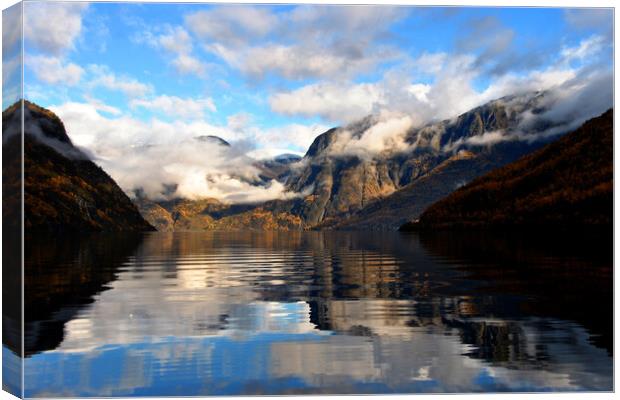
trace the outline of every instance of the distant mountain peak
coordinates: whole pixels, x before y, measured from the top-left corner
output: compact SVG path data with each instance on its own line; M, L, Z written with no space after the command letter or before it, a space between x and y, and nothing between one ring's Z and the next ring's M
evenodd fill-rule
M302 157L296 154L288 153L284 153L274 157L273 160L280 163L290 163L299 161L303 158Z
M200 135L202 136L197 136L193 138L201 142L218 144L219 145L223 146L230 147L230 143L218 136L212 135Z

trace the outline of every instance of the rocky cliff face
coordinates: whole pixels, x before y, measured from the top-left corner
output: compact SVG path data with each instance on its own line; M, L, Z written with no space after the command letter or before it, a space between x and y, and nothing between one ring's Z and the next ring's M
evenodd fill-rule
M553 126L540 120L523 127L524 112L534 115L545 111L540 105L544 96L541 92L526 95L507 97L483 105L453 119L406 131L402 136L402 144L397 148L388 148L371 156L348 153L338 149L340 135L347 135L347 140L355 140L363 136L371 127L379 122L376 117L370 117L348 127L333 129L317 137L302 161L303 167L287 180L290 190L301 192L311 189L311 194L291 207L293 213L300 216L308 227L340 229L395 229L408 219L417 217L427 206L478 176L494 168L508 163L540 146L544 142L520 140L520 135L542 132Z
M495 170L471 182L430 207L421 215L418 223L405 225L404 229L418 227L425 228L493 226L538 226L551 227L596 226L611 227L613 223L613 109L600 116L592 119L578 129L539 150L501 168Z
M152 226L145 221L127 195L123 192L109 175L88 158L86 154L74 146L67 135L61 120L50 111L29 102L24 101L24 227L28 232L43 231L135 231L153 230ZM3 112L3 153L6 165L19 166L21 154L21 123L20 102ZM20 186L20 172L7 170L3 172L7 187ZM6 224L19 225L19 213L17 208L13 207L13 211L6 209L4 215Z

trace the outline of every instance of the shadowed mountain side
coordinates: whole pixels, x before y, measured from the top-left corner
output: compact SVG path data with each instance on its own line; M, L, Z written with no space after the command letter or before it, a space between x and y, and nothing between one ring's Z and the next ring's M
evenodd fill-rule
M302 158L294 154L282 154L271 159L261 160L254 164L261 171L260 178L266 181L275 180L279 182L285 182L291 174L292 170L291 166L301 160Z
M132 202L109 175L89 159L85 153L73 146L60 119L51 112L25 100L24 105L24 209L24 228L29 231L145 231L154 229L142 217ZM3 111L3 122L7 128L3 133L3 154L8 159L20 159L21 123L18 111L19 103ZM19 214L9 212L4 222L10 225L18 225ZM5 175L9 180L8 185L19 185L19 175L10 173Z
M2 170L2 317L2 344L12 351L17 361L15 367L11 368L7 358L4 359L4 371L14 370L14 381L21 382L22 363L21 359L23 334L21 321L22 317L23 282L22 277L22 186L21 182L22 170L21 156L11 156L3 145ZM16 140L11 150L18 155L22 153L21 142ZM21 121L22 108L14 106L12 112L17 120ZM3 143L9 132L7 124L3 122ZM11 379L3 375L3 389L10 384ZM20 393L20 389L12 393Z
M404 223L419 216L427 207L439 198L445 197L464 184L491 170L514 160L520 156L540 147L542 143L529 143L512 141L472 151L462 150L433 169L430 172L386 197L378 200L363 208L345 220L329 219L317 227L321 229L354 230L396 230Z
M517 226L554 226L558 227L589 226L611 227L613 215L613 110L609 110L602 115L587 122L578 129L537 151L471 182L428 208L420 217L419 222L404 225L401 229L466 227Z

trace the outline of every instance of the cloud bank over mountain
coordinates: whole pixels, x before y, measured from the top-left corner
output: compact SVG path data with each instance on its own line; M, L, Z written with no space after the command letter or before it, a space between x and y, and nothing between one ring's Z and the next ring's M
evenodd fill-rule
M247 155L257 149L254 141L248 140L238 122L234 118L227 127L215 126L196 120L168 122L159 119L143 122L127 116L107 117L99 110L97 105L77 103L67 103L58 107L52 107L52 111L61 117L74 143L79 147L87 150L92 156L117 182L122 188L130 194L139 188L152 199L163 199L170 195L193 199L209 197L228 202L244 203L264 201L295 196L295 193L286 193L283 185L276 181L265 183L260 178L261 171L255 166L257 159ZM256 133L256 137L268 140L280 137L290 130ZM232 146L224 146L212 141L200 141L198 137L212 135L223 138L230 142ZM316 133L299 131L299 136L314 137ZM303 130L307 127L292 126L290 131ZM170 187L177 187L171 194Z

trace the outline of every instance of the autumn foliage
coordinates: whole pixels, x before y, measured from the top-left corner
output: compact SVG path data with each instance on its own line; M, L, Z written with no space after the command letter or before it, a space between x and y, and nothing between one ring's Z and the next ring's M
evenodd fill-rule
M492 226L533 226L556 227L597 226L611 226L613 222L613 110L609 110L602 115L588 121L575 131L533 153L477 179L429 207L420 217L419 222L408 224L402 228L430 228Z
M24 125L23 148L21 135L3 130L3 188L4 194L3 216L7 226L19 226L21 222L21 188L23 183L24 203L24 228L28 231L137 231L153 229L141 216L133 203L108 174L73 146L60 119L50 111L24 101ZM12 106L3 112L3 123L8 126L20 117L20 107ZM23 149L23 179L22 183L21 159Z

